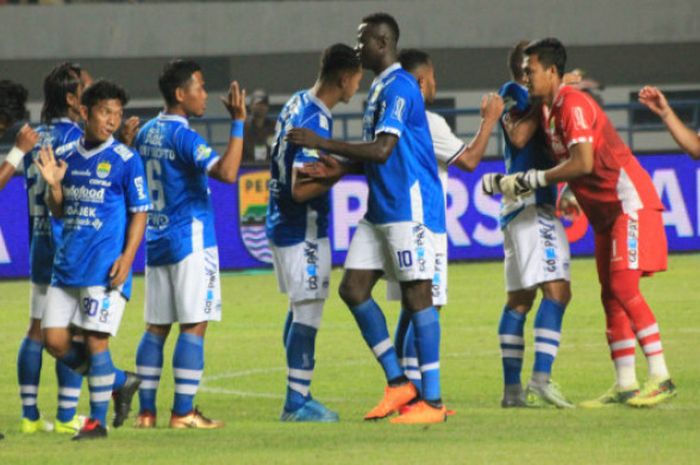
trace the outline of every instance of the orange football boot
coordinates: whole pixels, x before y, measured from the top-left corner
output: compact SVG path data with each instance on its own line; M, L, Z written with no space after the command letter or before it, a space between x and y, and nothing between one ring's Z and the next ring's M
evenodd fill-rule
M424 401L420 401L412 406L409 411L397 417L390 420L393 424L425 424L446 422L447 418L446 409L444 405L438 408L432 406Z
M172 413L169 426L174 429L215 429L224 427L224 422L207 418L196 408L190 412L182 416Z
M375 420L384 418L394 413L407 404L417 396L417 391L414 385L410 382L405 383L395 387L389 386L386 387L384 397L379 404L367 413L364 418L366 420Z

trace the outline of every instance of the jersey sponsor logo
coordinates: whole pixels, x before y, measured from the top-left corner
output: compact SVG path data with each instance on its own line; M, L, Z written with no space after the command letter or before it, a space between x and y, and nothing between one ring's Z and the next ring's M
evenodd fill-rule
M195 153L195 159L196 161L200 161L205 160L211 156L212 150L211 148L204 144L201 144L196 148Z
M426 229L424 225L420 224L413 227L413 233L414 245L416 253L417 262L419 271L423 272L426 268L425 241ZM407 266L405 267L410 267L410 264L403 263Z
M265 226L265 219L270 192L269 188L270 176L270 171L258 171L242 175L239 179L239 221L241 237L248 253L257 260L264 263L272 263L272 255L266 235Z
M305 241L304 246L304 254L306 261L306 282L307 290L317 290L319 285L318 280L318 274L317 270L318 266L318 244L310 241Z
M638 260L639 260L638 239L639 232L638 229L638 221L633 218L629 218L627 228L627 256L629 269L637 269L639 265Z
M555 235L555 221L557 221L554 216L538 209L537 213L538 219L538 231L540 240L544 247L545 254L544 261L544 266L547 272L552 273L556 271L558 263L557 248L557 243Z
M100 163L99 162L96 173L98 178L103 179L107 178L109 175L111 171L111 165L108 161L104 161Z
M96 203L104 203L105 189L103 188L89 188L85 186L66 186L63 190L66 200L77 201L82 201Z
M403 116L406 104L406 102L404 98L400 97L396 97L395 100L393 111L393 117L399 121L403 121Z
M71 175L76 176L87 177L91 177L92 175L92 173L88 170L71 170Z

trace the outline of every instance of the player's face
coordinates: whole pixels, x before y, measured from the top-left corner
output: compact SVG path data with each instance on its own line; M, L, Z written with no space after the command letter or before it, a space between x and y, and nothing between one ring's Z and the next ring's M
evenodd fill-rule
M554 66L545 67L539 60L537 55L525 56L523 63L523 69L530 95L536 97L543 97L547 95L551 89L554 77L557 74Z
M85 127L86 139L95 142L105 142L120 127L123 114L123 107L121 101L117 99L106 99L100 101L88 110L86 106L81 106L81 113L85 122Z
M355 48L360 58L363 67L371 69L375 68L374 64L379 60L380 50L380 45L376 34L375 27L366 23L362 23L358 28L358 36Z
M198 71L192 74L192 77L188 83L182 88L178 88L177 92L183 109L188 116L200 117L204 115L206 108L208 95L205 89L205 83L202 72Z
M362 76L362 67L356 71L344 74L341 79L341 89L342 93L341 100L344 103L348 103L358 90Z
M424 70L422 74L422 83L421 89L424 97L424 101L429 104L433 102L435 98L436 92L436 82L434 66L430 63L424 66Z

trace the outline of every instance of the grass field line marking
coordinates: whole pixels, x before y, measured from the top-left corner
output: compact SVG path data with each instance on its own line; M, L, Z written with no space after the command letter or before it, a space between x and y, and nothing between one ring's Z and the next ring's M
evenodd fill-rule
M240 378L260 374L268 374L278 372L285 372L288 368L285 366L258 368L227 372L204 376L201 381L199 391L216 394L234 395L242 397L252 397L274 399L282 399L286 397L283 394L254 391L245 391L223 387L213 387L208 385L208 383L225 379ZM482 356L497 355L501 352L497 349L474 352L460 352L443 354L442 358L463 358L471 356ZM346 361L332 364L333 368L362 365L369 365L377 362L369 356L365 358ZM569 348L581 349L586 348L596 347L601 344L589 344L571 345ZM341 402L347 401L347 397L338 399L327 399L327 401Z

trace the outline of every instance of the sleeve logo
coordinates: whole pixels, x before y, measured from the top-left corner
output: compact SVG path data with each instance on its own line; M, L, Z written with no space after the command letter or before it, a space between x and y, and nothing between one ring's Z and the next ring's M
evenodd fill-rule
M146 199L146 195L144 187L144 181L142 176L137 176L139 177L134 178L134 183L135 187L137 190L138 199L140 200L144 200Z
M589 128L584 116L583 111L581 107L577 106L573 108L574 122L575 129L580 130L588 130Z
M196 148L195 153L195 160L197 161L206 160L211 155L212 149L206 145L205 144L201 144Z
M405 99L401 97L396 97L394 104L393 113L393 117L399 121L403 121L403 115L405 108Z

